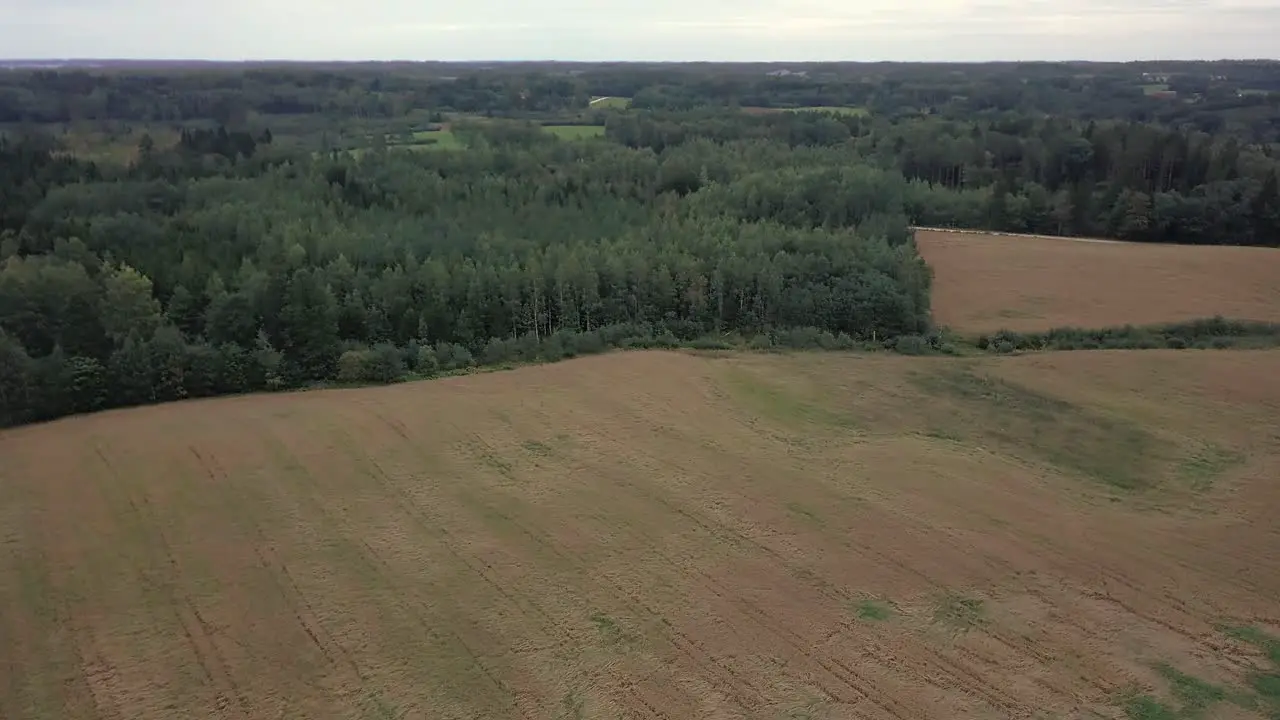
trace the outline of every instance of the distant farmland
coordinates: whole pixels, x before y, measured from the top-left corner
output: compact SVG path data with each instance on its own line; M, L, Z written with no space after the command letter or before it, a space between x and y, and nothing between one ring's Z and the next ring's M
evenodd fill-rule
M631 98L609 96L611 97L600 97L592 98L589 104L592 109L626 109L630 107L631 102Z
M843 115L865 116L869 115L869 111L864 107L848 106L810 106L808 107L786 108L762 107L745 107L741 108L744 113L756 115L786 112L825 112Z
M579 140L595 138L604 136L605 130L604 126L592 125L548 125L543 127L543 130L565 140Z
M455 133L447 129L420 131L412 133L412 142L394 144L389 147L418 151L449 150L465 149L465 145ZM542 125L542 130L563 140L584 140L603 136L605 131L604 126L580 125Z
M1128 324L1141 325L1196 319L1220 315L1235 319L1280 322L1280 250L1262 248L1089 242L1058 238L917 231L917 239L922 255L935 271L932 307L937 322L962 332L1042 330L1067 326L1097 328Z

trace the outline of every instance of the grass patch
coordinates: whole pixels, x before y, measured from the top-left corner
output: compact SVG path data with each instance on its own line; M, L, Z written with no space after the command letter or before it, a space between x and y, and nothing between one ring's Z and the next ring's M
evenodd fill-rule
M1261 649L1272 666L1269 670L1255 669L1248 678L1249 687L1257 694L1261 703L1266 706L1270 718L1280 720L1280 639L1252 626L1226 628L1225 634L1229 637L1249 643Z
M611 617L602 613L593 613L589 619L596 627L602 642L611 646L629 644L635 640L635 636L629 632Z
M605 127L597 125L545 125L543 130L563 140L583 140L603 137L605 133Z
M1128 720L1179 720L1179 714L1170 707L1147 695L1138 695L1125 701L1122 707Z
M1273 664L1280 668L1280 639L1273 636L1253 626L1240 626L1227 628L1224 633L1229 637L1249 643L1261 649Z
M1207 444L1181 462L1178 467L1179 476L1188 481L1195 490L1206 490L1212 487L1215 480L1226 471L1242 463L1246 457L1238 452L1212 444Z
M412 143L404 143L388 146L392 148L419 151L444 150L456 150L466 148L455 134L448 130L416 131L412 136Z
M610 109L621 110L628 109L631 104L631 98L609 96L611 97L595 97L591 99L589 106L593 109Z
M985 604L983 600L952 592L948 592L939 598L935 606L933 616L934 623L946 626L958 631L966 632L985 625L987 621Z
M554 450L549 446L538 441L529 440L522 443L523 448L532 455L540 457L549 457L554 455Z
M574 690L569 690L563 697L561 703L561 710L557 715L557 720L582 720L586 717L585 712L585 701L583 697Z
M786 506L788 510L794 514L803 518L811 523L819 526L824 524L823 519L813 511L796 502L788 502Z
M887 604L871 600L863 600L857 604L856 609L857 614L860 619L869 621L880 622L888 620L892 615L892 610Z
M768 420L791 426L815 424L849 428L856 426L852 418L820 406L798 396L792 391L774 384L747 371L731 369L724 376L724 385L734 398L751 410Z
M1160 663L1155 668L1158 673L1169 682L1173 695L1181 704L1180 716L1186 718L1200 717L1207 708L1228 698L1226 691L1221 687L1182 672L1167 663Z
M1149 456L1157 441L1153 435L1136 424L1097 413L1017 384L965 370L947 370L938 373L912 376L913 384L931 395L953 398L975 416L961 425L967 428L985 428L985 434L1008 445L1025 448L1052 464L1127 490L1143 489L1151 484Z

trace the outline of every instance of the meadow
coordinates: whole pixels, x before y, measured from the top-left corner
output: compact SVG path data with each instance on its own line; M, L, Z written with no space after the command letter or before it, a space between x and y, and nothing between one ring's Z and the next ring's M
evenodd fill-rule
M594 109L607 109L624 110L630 107L631 99L626 97L608 96L610 97L595 97L590 100L589 106Z
M620 353L504 372L395 386L188 402L74 418L0 433L0 668L0 716L8 718L473 718L884 718L1267 717L1280 570L1275 523L1280 353L1151 351L951 359L839 354L694 355L671 352Z
M593 125L545 125L542 130L564 140L580 140L604 137L605 127Z

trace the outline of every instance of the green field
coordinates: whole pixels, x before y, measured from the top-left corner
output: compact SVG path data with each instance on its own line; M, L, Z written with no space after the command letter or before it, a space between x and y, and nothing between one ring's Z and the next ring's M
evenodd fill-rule
M590 102L590 107L594 109L626 109L630 107L631 99L624 97L593 97Z
M543 130L554 135L559 138L565 140L580 140L600 137L604 136L605 129L603 126L589 125L548 125L543 127Z
M459 139L450 130L435 130L433 131L421 131L413 133L413 143L399 146L414 150L429 150L462 149L463 145Z
M867 108L858 106L807 106L809 107L789 108L785 110L788 112L828 112L842 115L867 116L870 114Z

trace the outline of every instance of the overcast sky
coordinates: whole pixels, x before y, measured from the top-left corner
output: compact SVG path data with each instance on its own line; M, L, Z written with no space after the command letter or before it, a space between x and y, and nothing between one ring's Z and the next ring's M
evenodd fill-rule
M591 60L899 60L1082 59L1089 60L1258 58L1280 56L1280 0L737 0L222 0L0 0L0 58L113 58L417 60L534 59Z

